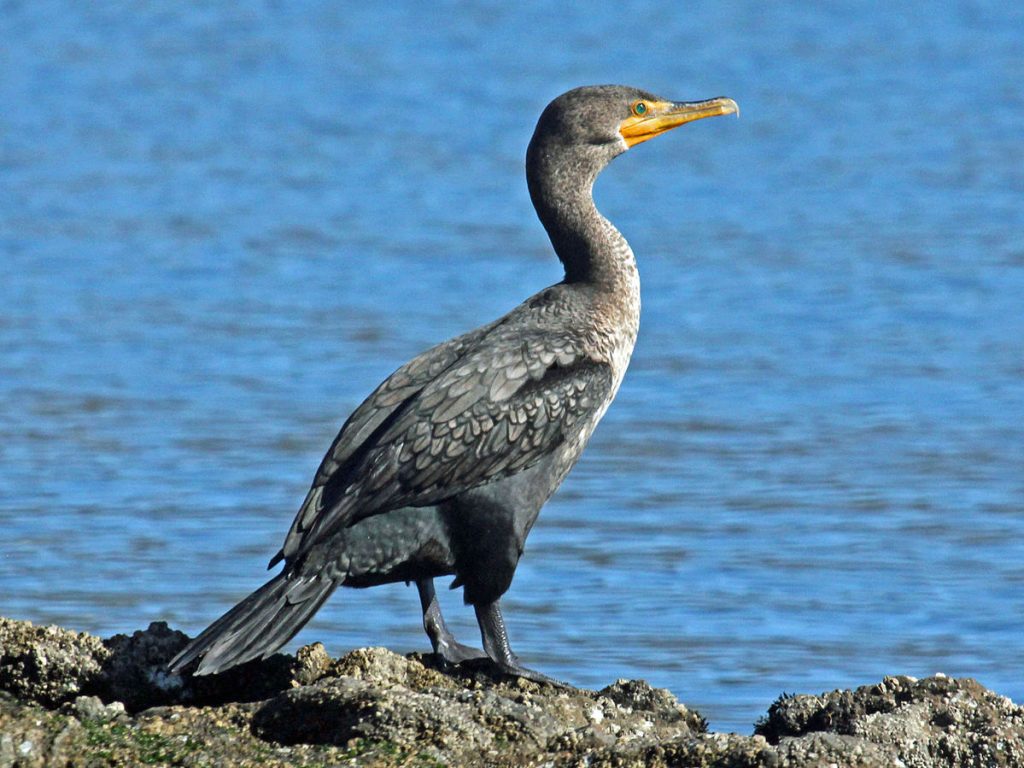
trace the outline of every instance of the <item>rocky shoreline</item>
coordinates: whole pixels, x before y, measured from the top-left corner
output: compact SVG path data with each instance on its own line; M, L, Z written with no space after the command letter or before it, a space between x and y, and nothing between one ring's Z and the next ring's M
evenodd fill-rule
M703 767L904 766L908 768L1024 766L1024 708L968 679L891 677L855 690L780 697L750 735L708 733L704 719L665 691L642 682L621 680L597 692L492 676L486 667L446 675L428 655L401 656L381 648L360 649L333 660L319 644L304 647L294 656L277 655L212 678L169 677L161 668L188 639L159 622L140 632L103 639L65 629L0 618L0 766L334 766L516 766L672 766Z

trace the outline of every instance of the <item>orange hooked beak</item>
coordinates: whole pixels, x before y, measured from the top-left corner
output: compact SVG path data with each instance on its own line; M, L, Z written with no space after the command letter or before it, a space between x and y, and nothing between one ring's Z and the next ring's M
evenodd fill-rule
M708 100L688 102L653 101L649 100L639 101L632 106L633 114L619 125L619 133L629 147L633 146L686 123L704 118L739 113L739 107L735 101L726 97L718 97Z

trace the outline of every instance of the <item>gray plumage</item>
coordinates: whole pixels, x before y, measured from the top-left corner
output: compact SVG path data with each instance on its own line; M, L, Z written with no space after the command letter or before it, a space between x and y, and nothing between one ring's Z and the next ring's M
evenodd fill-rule
M541 508L573 466L621 383L637 334L640 313L639 282L633 254L624 238L595 208L590 189L600 170L629 146L619 128L637 112L636 103L668 104L645 92L618 86L576 88L553 101L541 116L527 153L527 178L532 201L565 269L565 280L531 297L499 320L429 349L394 372L352 413L322 461L308 493L271 567L283 561L284 571L212 624L168 665L176 672L201 657L196 674L212 673L274 652L297 632L339 585L362 587L403 580L418 583L425 629L442 660L455 663L486 654L505 672L546 679L522 667L509 647L498 601L510 584L527 536ZM458 644L445 627L431 580L451 574L476 610L484 645L483 652Z

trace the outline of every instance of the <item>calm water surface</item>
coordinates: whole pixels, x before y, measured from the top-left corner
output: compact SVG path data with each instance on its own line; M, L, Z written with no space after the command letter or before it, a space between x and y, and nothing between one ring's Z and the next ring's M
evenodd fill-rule
M583 460L540 518L506 603L514 644L528 664L586 687L633 675L668 688L722 729L745 730L779 693L865 684L890 673L970 675L1018 701L1024 700L1020 668L1024 622L1024 78L1024 12L1007 3L834 3L786 9L757 3L594 5L577 11L554 5L392 3L387 11L321 3L215 5L7 2L0 5L0 522L0 614L111 634L162 620L194 633L261 581L324 450L344 418L385 374L430 344L491 319L561 275L526 195L521 159L539 110L560 91L583 82L627 82L681 99L729 94L743 106L742 120L706 120L628 153L601 177L597 202L633 243L644 280L644 324L629 376ZM298 639L324 641L334 653L373 643L402 651L425 648L414 590L399 587L340 592ZM458 631L473 640L476 629L457 593L444 596Z

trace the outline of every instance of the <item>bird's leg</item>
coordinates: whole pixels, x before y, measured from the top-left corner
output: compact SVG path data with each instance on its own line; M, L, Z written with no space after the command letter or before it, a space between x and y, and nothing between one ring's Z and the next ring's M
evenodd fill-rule
M439 602L436 595L432 578L416 580L423 613L423 626L431 641L434 652L440 657L444 664L455 665L471 659L486 658L486 654L481 650L459 643L448 628L442 614Z
M539 682L562 686L566 684L522 666L510 647L507 631L498 600L487 604L475 606L475 610L487 656L497 665L502 672Z

